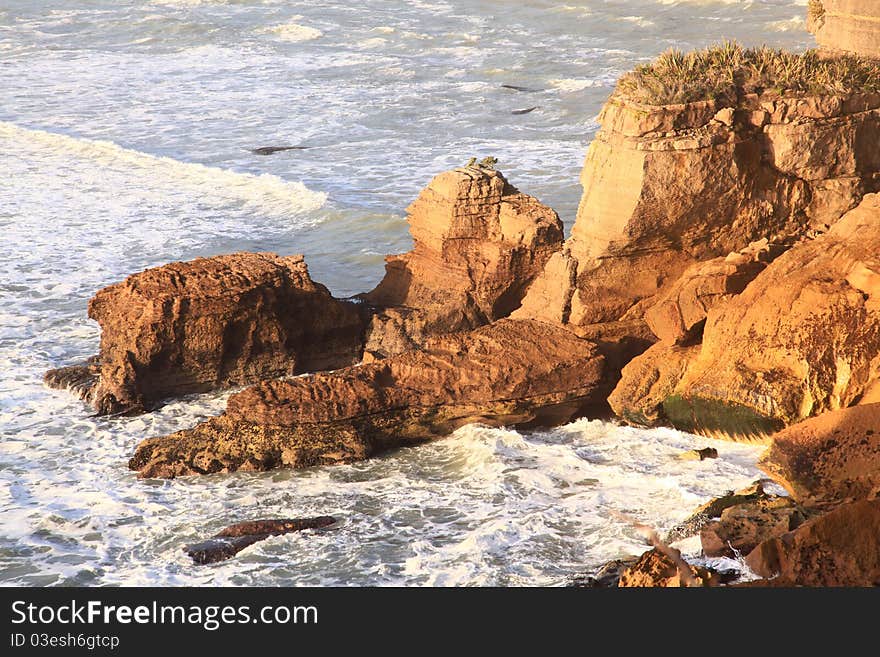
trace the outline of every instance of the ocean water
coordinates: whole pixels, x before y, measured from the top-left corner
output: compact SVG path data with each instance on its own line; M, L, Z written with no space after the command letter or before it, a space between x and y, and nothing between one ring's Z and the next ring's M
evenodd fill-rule
M42 372L96 353L99 330L86 316L87 301L98 289L138 270L172 261L242 249L305 254L313 275L340 296L368 290L382 277L383 255L409 249L404 209L433 175L476 156L494 155L511 182L555 208L570 230L581 191L577 178L600 108L620 74L669 47L692 48L727 38L803 50L811 42L803 27L806 0L409 1L309 2L237 0L0 0L0 415L0 585L118 584L559 585L611 558L643 551L643 540L615 511L664 530L685 517L699 502L758 478L756 446L711 441L664 429L643 431L585 419L551 431L527 433L470 426L439 442L347 466L159 481L138 481L125 464L140 439L184 428L222 410L226 394L202 395L171 402L154 413L134 418L96 418L75 398L42 387ZM234 522L261 517L323 515L340 518L331 530L272 538L217 566L195 567L180 548ZM709 444L719 448L719 460L692 463L674 458L679 451ZM309 148L258 157L249 148L298 144ZM501 84L523 85L535 91L513 92Z

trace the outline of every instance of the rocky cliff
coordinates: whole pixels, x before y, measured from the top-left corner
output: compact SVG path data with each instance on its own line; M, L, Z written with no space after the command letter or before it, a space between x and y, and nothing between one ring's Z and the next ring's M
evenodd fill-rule
M808 11L808 28L815 34L818 44L824 49L833 53L848 52L870 57L880 58L880 4L874 0L810 0Z
M642 317L647 306L695 263L726 255L760 239L782 243L831 224L857 204L863 195L880 187L880 94L854 92L838 95L788 97L764 90L734 97L658 106L636 103L619 94L612 97L601 114L602 127L588 151L582 175L584 190L575 225L563 250L553 256L514 315L561 323L575 329L595 323Z

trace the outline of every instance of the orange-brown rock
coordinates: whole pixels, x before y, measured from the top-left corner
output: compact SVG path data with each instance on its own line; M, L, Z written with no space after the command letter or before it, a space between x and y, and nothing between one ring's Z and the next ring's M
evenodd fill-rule
M385 357L419 346L430 336L473 328L507 316L518 307L527 288L552 254L560 248L563 238L562 224L554 211L510 185L501 173L488 167L472 166L445 172L435 177L408 208L408 219L415 248L406 254L387 257L386 276L375 289L364 296L365 300L379 309L368 331L366 352L374 357Z
M760 459L759 466L798 499L842 500L877 496L880 491L880 403L857 406L823 414L796 424L774 435L770 446Z
M569 420L601 400L595 395L602 377L602 359L594 345L561 328L533 321L501 320L470 333L451 334L430 339L423 348L364 365L302 377L265 382L230 397L225 414L186 431L141 442L129 465L144 477L170 477L189 474L306 466L358 460L388 449L445 435L462 425L475 422L498 425L558 424Z
M792 585L809 586L877 586L880 582L880 500L861 500L853 503L846 504L806 522L793 531L761 543L746 557L746 564L759 576L767 578L776 577Z
M718 431L730 434L769 433L806 418L855 403L877 383L880 366L880 195L867 195L858 208L850 212L822 236L799 243L768 266L742 293L709 312L699 355L692 361L674 393L663 402L666 416L678 427L693 431Z
M699 352L699 346L680 346L657 343L642 354L632 359L622 370L620 380L609 396L608 403L616 415L630 423L643 426L656 426L666 420L662 405L672 394L692 361Z
M261 379L307 371L346 366L360 359L363 325L356 305L333 298L325 287L312 281L302 256L282 257L264 253L239 253L176 263L144 271L99 291L89 304L89 316L100 324L102 329L97 382L85 395L99 413L140 410L165 397L254 382ZM60 379L49 372L47 382Z
M781 97L745 93L733 107L726 101L701 101L682 105L654 106L636 104L617 93L608 101L601 115L602 128L589 148L581 179L584 190L573 230L562 251L552 256L513 316L557 322L575 327L642 316L653 298L667 291L691 265L736 251L761 238L780 243L833 223L879 185L880 149L873 147L880 139L880 94L856 94L846 97Z
M653 549L644 553L636 563L626 568L621 574L617 584L619 588L640 587L683 587L688 586L675 562L662 552L657 549ZM699 566L687 564L694 581L694 585L707 587L720 585L721 581L718 575L712 570Z
M748 284L774 259L787 248L783 245L769 243L766 239L751 244L746 249L693 265L684 272L681 277L645 311L645 321L661 342L672 344L685 344L699 339L708 311L743 291Z
M700 536L703 552L707 557L722 556L734 557L740 554L748 554L759 544L766 540L780 536L798 527L804 520L805 514L792 499L786 497L766 496L761 498L744 502L730 507L722 511L719 519L710 521L700 529Z
M816 35L817 42L823 49L833 52L847 52L870 57L880 57L880 5L874 0L810 0L808 14L808 29Z

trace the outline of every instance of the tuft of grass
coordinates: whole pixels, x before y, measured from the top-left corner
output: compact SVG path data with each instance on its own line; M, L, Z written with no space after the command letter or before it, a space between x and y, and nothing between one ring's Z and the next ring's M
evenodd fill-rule
M880 92L880 63L853 55L842 55L834 57L819 56L818 51L812 50L799 54L763 46L759 48L744 48L732 40L709 48L686 53L673 49L665 52L650 63L639 66L619 80L614 94L620 97L648 105L661 105L685 103L703 100L722 100L734 103L741 95L749 93L770 93L778 95L846 95L856 92Z

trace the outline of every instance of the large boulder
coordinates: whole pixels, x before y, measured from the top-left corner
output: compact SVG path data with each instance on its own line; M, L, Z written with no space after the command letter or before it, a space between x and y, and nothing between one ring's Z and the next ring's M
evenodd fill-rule
M763 542L747 555L745 561L752 571L764 578L775 577L789 585L810 586L859 586L870 587L880 585L880 500L863 500L841 506L829 512L809 520L795 530Z
M100 353L96 362L84 367L79 382L90 380L92 385L77 388L99 413L141 410L166 397L252 383L265 378L350 365L361 358L363 323L356 304L333 298L324 286L312 281L302 256L281 257L268 253L237 253L185 262L176 262L141 272L99 291L89 304L89 316L101 325ZM46 382L61 387L73 387L70 370L48 372Z
M880 58L880 4L875 0L809 0L808 13L808 28L815 34L818 44L824 49L831 52L847 52L869 57Z
M376 288L362 297L378 310L368 329L366 351L370 357L385 357L417 347L433 335L471 329L507 316L518 307L528 287L563 241L562 225L555 211L513 187L500 172L488 167L475 165L448 171L436 176L408 208L408 219L414 243L412 252L387 258L386 275Z
M646 552L633 564L625 568L620 575L617 585L619 588L646 587L676 588L681 587L708 587L721 585L721 579L715 571L709 569L684 562L679 551L672 548L667 548L667 554L656 548ZM674 558L670 558L670 553Z
M796 424L774 435L771 444L759 461L759 466L798 499L844 500L850 498L870 497L880 494L880 404L874 403L829 412Z
M728 434L767 434L820 413L852 405L873 388L880 374L880 243L880 195L870 195L822 236L796 245L769 265L742 293L709 312L699 355L695 358L673 394L664 403L665 414L677 427L692 431L718 431Z
M469 333L459 333L431 338L422 348L368 364L310 376L264 382L230 397L225 414L188 430L142 442L128 465L143 477L172 477L180 475L330 464L366 458L381 451L442 436L467 423L526 426L564 423L597 403L604 361L594 345L563 329L534 321L501 320Z

